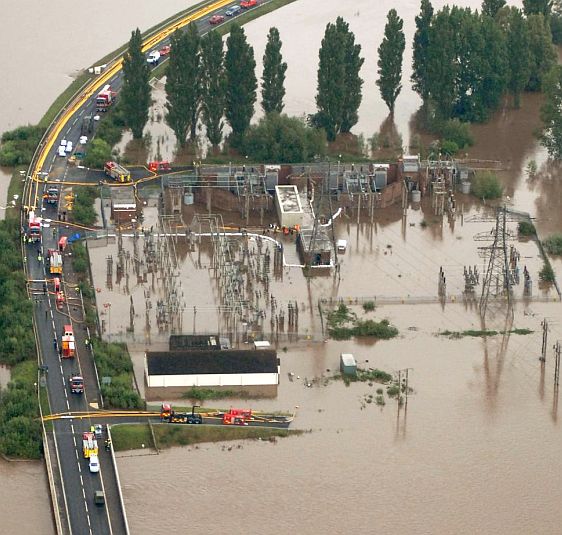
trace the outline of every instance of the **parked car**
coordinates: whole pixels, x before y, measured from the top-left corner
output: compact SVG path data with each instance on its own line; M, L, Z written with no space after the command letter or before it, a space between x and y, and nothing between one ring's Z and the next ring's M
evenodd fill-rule
M62 146L62 145L58 147L58 156L61 157L66 157L66 153L65 146Z
M251 8L257 6L257 0L244 0L240 3L240 7L243 9L246 9Z
M89 460L89 469L91 473L98 473L100 469L99 459L97 455L90 455Z
M66 146L67 141L66 139L62 139L60 143L60 146L64 146L62 147Z
M159 50L160 56L165 56L169 55L171 49L171 45L165 45Z
M73 143L71 141L67 141L65 148L66 153L71 153L73 148Z
M226 10L225 14L228 16L234 16L240 13L241 11L241 7L238 5L234 5L236 6L232 6Z
M82 136L81 136L79 140L79 144L85 145L88 141L88 137L84 135Z
M211 25L221 24L220 23L224 22L225 19L223 15L213 15L214 16L210 17L209 22Z
M94 496L94 501L95 505L99 506L103 506L105 502L105 498L104 493L102 490L96 490Z
M103 428L101 424L96 424L94 427L95 438L102 438L103 436Z
M160 52L158 51L153 51L148 55L147 59L147 63L151 64L152 65L157 65L160 59Z

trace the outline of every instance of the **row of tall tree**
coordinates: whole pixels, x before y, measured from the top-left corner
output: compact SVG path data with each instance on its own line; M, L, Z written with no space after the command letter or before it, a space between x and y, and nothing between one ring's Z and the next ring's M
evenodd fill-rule
M512 95L515 107L519 106L520 95L524 91L541 91L546 75L556 63L556 54L548 21L538 4L538 0L525 0L525 12L513 7L505 6L505 0L484 0L481 13L464 8L446 6L435 14L430 0L422 0L420 12L416 19L416 31L413 44L413 87L423 100L425 106L431 105L434 111L445 118L456 117L466 121L484 121L497 106L506 91Z
M213 30L201 38L196 27L192 22L185 32L176 31L171 38L171 49L166 81L167 107L166 121L174 132L179 143L183 145L189 140L195 140L199 121L203 124L208 140L214 148L222 142L225 119L231 129L231 145L239 146L250 125L257 99L257 79L255 73L254 51L247 41L244 30L238 25L232 25L224 50L222 36ZM136 138L141 138L144 127L147 121L150 104L150 88L148 83L150 71L141 49L142 43L138 28L132 35L123 66L125 79L122 92L122 104L127 123ZM285 73L287 66L282 60L279 31L271 27L263 60L264 69L261 82L262 94L261 104L264 111L281 113L283 106Z

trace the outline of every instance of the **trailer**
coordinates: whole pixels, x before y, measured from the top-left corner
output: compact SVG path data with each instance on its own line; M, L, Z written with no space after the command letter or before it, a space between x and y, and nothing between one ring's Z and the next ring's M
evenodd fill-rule
M131 181L131 176L130 171L119 164L112 161L107 161L104 166L104 171L106 175L112 178L118 182L125 183Z
M64 333L61 339L61 354L62 358L74 358L76 354L76 349L75 338L73 333L73 329L72 325L64 325Z

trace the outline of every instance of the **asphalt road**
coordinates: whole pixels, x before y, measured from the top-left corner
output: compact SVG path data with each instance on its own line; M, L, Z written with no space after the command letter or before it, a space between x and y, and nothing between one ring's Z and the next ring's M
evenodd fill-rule
M65 229L64 223L55 227L61 231L54 234L52 227L43 228L42 244L26 244L29 279L37 281L31 284L36 304L34 310L42 360L49 370L42 374L47 383L50 406L53 413L90 410L98 407L99 395L91 354L84 344L86 334L81 324L82 314L76 292L70 287L65 288L67 301L62 310L57 310L51 274L46 273L45 259L48 249L56 249L59 236L73 234L73 229ZM124 517L118 497L117 482L110 456L104 449L102 440L99 445L100 473L94 474L89 473L88 460L82 456L82 433L90 428L91 422L86 419L61 419L53 422L56 448L62 480L64 497L73 534L105 535L125 533ZM49 177L49 181L97 183L105 177L99 172L68 166L66 158L57 156L57 148L63 138L77 146L80 137L84 116L96 116L95 105L96 91L71 118L66 127L50 149L41 172ZM73 359L61 359L54 345L54 338L59 345L65 324L72 324L77 342L77 357ZM85 379L85 392L83 396L71 394L68 383L69 375L79 371ZM59 214L56 206L42 204L41 215L45 220L59 221ZM94 504L95 490L104 490L106 495L106 507L99 507ZM114 91L119 91L123 81L122 70L108 81ZM196 22L201 35L213 28L209 23L210 15ZM46 183L36 182L32 187L36 187L39 200L47 187ZM63 274L70 266L71 258L65 253L63 261ZM132 178L141 178L147 175L145 171L135 170ZM47 279L49 293L44 295L42 282ZM165 39L146 54L167 44L169 40ZM212 14L223 14L234 2ZM105 423L97 417L93 423ZM91 138L92 133L85 133Z

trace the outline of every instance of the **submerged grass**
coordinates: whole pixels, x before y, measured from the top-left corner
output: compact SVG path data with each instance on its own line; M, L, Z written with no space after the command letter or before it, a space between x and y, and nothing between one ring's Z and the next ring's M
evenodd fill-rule
M473 337L484 337L495 336L499 334L509 334L526 335L531 334L535 331L525 328L517 328L507 331L485 330L475 330L455 331L451 331L447 330L437 333L441 336L446 336L452 339L458 339L462 338L466 336Z

